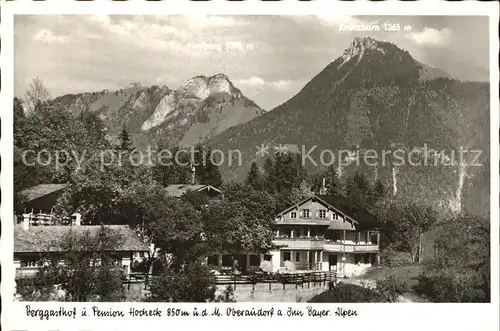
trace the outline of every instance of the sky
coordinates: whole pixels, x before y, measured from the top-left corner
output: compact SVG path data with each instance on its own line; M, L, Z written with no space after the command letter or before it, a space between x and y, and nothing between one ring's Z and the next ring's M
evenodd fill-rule
M391 42L408 51L416 60L444 70L452 77L463 80L489 81L489 42L487 17L441 16L365 16L361 17L313 16L116 16L53 15L17 15L14 22L15 74L15 95L22 97L34 76L41 78L53 97L65 94L126 88L132 82L139 82L144 86L157 85L177 89L189 78L199 75L208 76L223 72L248 97L268 111L293 97L302 87L325 67L343 53L355 37L369 36L378 40ZM345 31L346 27L363 27L380 26L380 31ZM400 31L385 31L384 23L399 24ZM230 42L234 49L228 48Z

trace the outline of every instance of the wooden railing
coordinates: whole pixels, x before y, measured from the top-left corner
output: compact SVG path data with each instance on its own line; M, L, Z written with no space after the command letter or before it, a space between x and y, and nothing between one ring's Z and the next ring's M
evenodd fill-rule
M268 284L270 292L273 284L282 284L284 290L286 285L294 285L296 288L301 287L301 288L321 285L325 286L331 284L336 285L338 281L337 276L336 272L313 271L315 272L291 273L277 273L273 274L259 273L248 275L237 274L223 275L214 275L215 280L214 281L215 285L230 286L235 290L240 286L245 285L252 285L252 290L254 290L257 284ZM149 289L150 282L159 276L149 276L146 274L141 274L141 279L134 279L139 273L134 274L130 274L124 282L128 284L128 288L130 289L130 284L143 282L145 290Z
M269 284L269 290L271 290L271 284L282 284L284 289L287 284L295 285L296 288L301 287L321 284L326 285L330 282L337 283L337 274L333 272L315 271L314 272L292 273L261 274L245 275L216 275L216 285L231 285L235 290L238 285L247 284L252 285L252 289L255 289L255 285L260 283Z
M318 262L316 263L312 262L308 263L304 263L292 262L295 266L295 270L299 270L304 271L302 270L320 271L322 267L322 262ZM285 264L283 261L280 266L281 268L285 268Z
M29 225L38 226L64 225L68 225L72 224L72 219L68 217L58 218L51 214L40 213L36 214L31 213L25 215L28 215L28 219ZM17 224L23 224L24 219L23 215L16 215Z

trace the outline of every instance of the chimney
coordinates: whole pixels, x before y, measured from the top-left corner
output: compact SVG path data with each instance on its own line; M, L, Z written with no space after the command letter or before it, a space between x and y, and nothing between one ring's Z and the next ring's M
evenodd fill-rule
M81 224L81 214L79 213L75 213L70 216L74 217L74 219L72 221L72 226L80 226Z
M324 176L322 179L322 184L320 190L320 195L325 195L326 193L326 180Z
M191 184L194 185L195 183L196 170L194 166L195 165L192 165L191 172Z
M31 214L23 214L22 217L23 215L22 225L24 230L28 230L30 226L30 222Z

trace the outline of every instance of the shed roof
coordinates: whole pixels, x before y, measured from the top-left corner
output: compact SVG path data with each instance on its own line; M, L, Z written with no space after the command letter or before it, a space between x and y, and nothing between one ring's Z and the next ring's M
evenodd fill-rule
M172 184L170 185L169 185L165 188L167 192L170 196L176 197L180 197L189 191L200 192L206 190L212 191L211 190L218 192L216 193L220 193L220 190L210 185L192 184Z
M96 225L78 226L30 226L27 230L20 225L16 225L14 229L14 253L32 253L55 252L61 251L60 244L66 235L71 232L78 235L89 231L91 235L97 234L99 230L100 226ZM145 244L129 226L123 225L110 225L106 227L116 232L122 239L119 244L115 249L117 251L133 251L140 252L149 251L149 247Z
M68 186L68 184L39 184L39 185L26 189L20 192L22 196L24 196L27 201L32 201L42 197L62 190Z

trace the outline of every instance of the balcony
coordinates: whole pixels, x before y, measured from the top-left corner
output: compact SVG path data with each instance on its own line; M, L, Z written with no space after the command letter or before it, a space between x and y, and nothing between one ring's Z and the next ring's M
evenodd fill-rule
M324 244L324 250L328 252L344 252L348 253L357 252L379 252L379 245L375 244L359 244L343 243L339 241L326 240Z
M312 237L302 237L296 238L278 237L273 240L274 245L285 247L288 249L307 250L322 250L324 247L324 239L320 237L316 238Z
M373 244L365 244L361 245L355 245L354 248L354 252L378 252L379 250L379 245Z
M20 268L16 268L15 279L27 279L36 277L37 273L38 274L40 267L24 267Z

